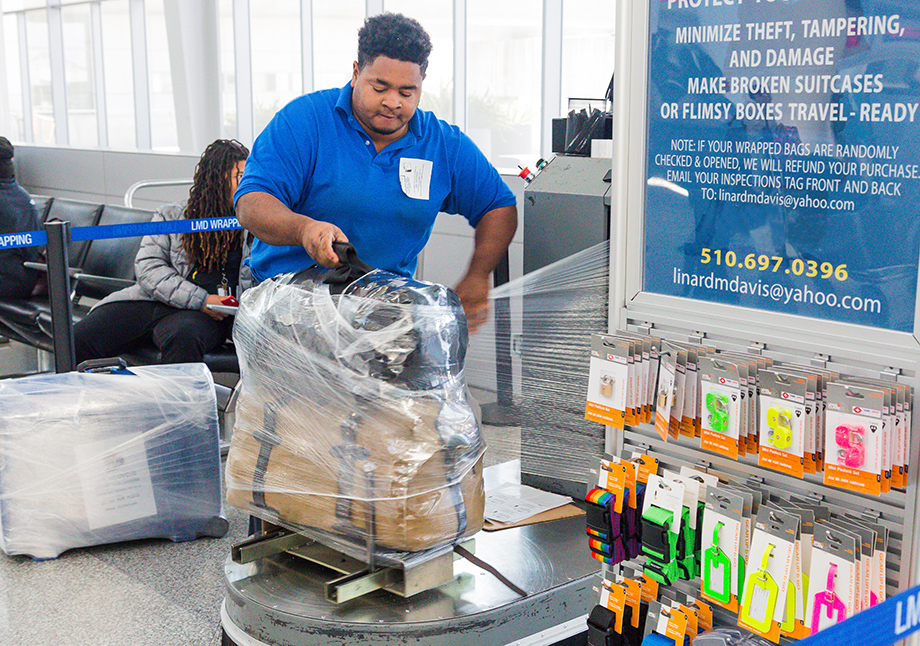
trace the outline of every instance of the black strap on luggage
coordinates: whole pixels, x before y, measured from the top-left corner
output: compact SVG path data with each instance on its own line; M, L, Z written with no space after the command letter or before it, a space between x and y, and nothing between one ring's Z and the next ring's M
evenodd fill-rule
M333 249L343 264L329 271L323 279L323 283L330 285L330 293L340 293L349 284L376 269L358 258L357 251L351 243L345 242L333 242Z
M276 409L274 403L268 401L264 406L264 415L263 428L256 430L253 434L254 439L260 442L260 448L253 476L253 484L252 488L254 504L258 507L271 510L266 503L265 494L265 478L271 453L274 447L281 443L281 438L276 429Z

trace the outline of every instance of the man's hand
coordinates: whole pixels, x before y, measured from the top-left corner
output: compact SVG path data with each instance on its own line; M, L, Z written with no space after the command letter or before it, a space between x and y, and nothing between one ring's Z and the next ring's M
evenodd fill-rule
M467 273L454 289L460 298L467 320L470 334L474 334L488 318L489 302L488 298L489 292L489 274L483 275Z
M277 246L302 246L312 259L321 265L330 268L340 266L339 258L333 251L332 243L336 241L347 242L347 237L338 227L332 224L315 220L303 215L292 212L279 200L270 194L259 192L253 192L242 195L237 202L236 209L238 219L243 228L251 232L264 243Z
M454 289L460 297L467 317L470 333L475 333L488 317L488 299L491 273L506 253L517 226L517 215L515 205L494 209L486 213L475 227L474 250L466 274Z
M222 305L221 299L224 298L218 295L209 294L201 311L203 312L212 318L219 321L224 319L227 315L218 311L214 310L209 307L211 305Z
M348 242L347 237L336 225L311 219L307 219L301 231L301 244L309 255L320 265L330 268L338 267L342 264L338 256L333 249L332 242Z

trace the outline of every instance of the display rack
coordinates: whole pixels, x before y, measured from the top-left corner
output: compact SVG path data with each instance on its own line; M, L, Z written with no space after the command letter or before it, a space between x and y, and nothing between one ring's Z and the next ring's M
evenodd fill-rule
M755 308L741 298L697 296L689 291L649 288L671 265L655 266L657 260L679 258L689 266L696 249L688 250L694 238L692 208L708 208L701 184L671 185L673 196L649 198L654 188L649 181L656 167L649 150L651 132L658 135L661 99L650 85L669 72L661 66L661 24L666 11L682 10L680 25L728 25L733 19L742 24L764 10L767 21L780 9L757 4L663 3L639 0L618 3L617 73L615 83L610 287L609 332L625 329L685 343L701 342L718 350L760 354L778 360L832 369L844 376L872 378L908 384L914 391L912 407L920 406L920 335L919 298L908 289L901 297L884 300L887 319L866 323L841 310L820 312L780 299ZM699 449L699 440L684 438L663 442L651 425L629 426L622 432L607 428L606 446L611 454L642 450L669 466L701 466L729 481L755 483L784 497L795 495L813 499L834 511L860 514L887 527L891 533L888 555L887 587L889 595L906 590L920 580L917 479L920 457L920 422L912 420L909 466L911 477L907 489L873 497L825 486L820 473L799 479L758 467L755 455L733 460ZM709 47L724 56L724 69L705 73L729 75L783 74L782 69L731 68L727 62L733 49L781 47L772 43L751 45L738 41ZM905 25L915 25L920 16L910 2L861 2L865 16L896 14ZM849 216L849 222L864 223L881 211L908 214L916 210L913 199L898 204L886 199L875 213L870 206ZM788 271L748 273L739 265L716 275L769 279L785 285L796 277ZM824 234L845 254L849 232L843 228L845 220L828 217ZM865 294L878 278L848 283L827 281L828 292ZM883 54L863 54L861 49L847 44L847 65L870 65L885 58ZM888 273L910 287L920 264L916 258ZM877 231L901 252L913 242L895 229ZM891 55L919 60L920 50L915 44L897 43ZM745 96L718 96L683 97L682 102L745 101ZM798 9L785 2L778 20L796 19ZM853 131L860 119L858 109L849 124L851 140L864 131ZM798 136L786 123L772 131ZM846 9L828 2L822 13ZM892 143L906 131L889 132ZM775 252L789 262L796 254ZM808 124L798 124L804 141ZM716 613L723 622L733 623L733 618ZM901 37L881 34L879 42ZM911 194L918 188L915 183L903 188ZM801 22L793 20L791 28L798 29ZM920 121L903 127L920 128ZM853 254L863 252L854 242ZM862 44L875 42L867 35ZM678 42L670 31L670 44ZM662 252L661 244L674 245ZM876 276L886 275L883 265ZM687 128L693 133L697 120ZM674 205L674 217L666 210ZM920 643L914 636L907 643Z

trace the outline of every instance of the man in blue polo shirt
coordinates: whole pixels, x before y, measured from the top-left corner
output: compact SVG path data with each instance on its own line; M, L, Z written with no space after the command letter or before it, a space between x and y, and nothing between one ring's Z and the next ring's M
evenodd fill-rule
M475 247L467 272L456 287L473 330L485 320L490 274L507 249L517 226L516 199L493 167L465 134L428 112L417 109L432 43L420 23L401 15L387 13L368 18L359 33L359 47L351 81L344 88L321 91L299 97L280 110L256 140L235 198L240 225L256 234L250 261L257 280L318 264L332 268L340 263L331 246L334 241L350 241L367 264L411 277L439 212L462 214L475 229Z

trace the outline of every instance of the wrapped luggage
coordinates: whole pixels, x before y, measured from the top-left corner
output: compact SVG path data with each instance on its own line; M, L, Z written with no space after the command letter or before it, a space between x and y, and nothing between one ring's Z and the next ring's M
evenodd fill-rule
M305 528L391 550L414 551L449 544L482 529L483 515L482 457L485 449L477 421L468 400L462 371L468 331L458 296L446 287L408 279L376 269L356 279L337 270L312 269L266 281L244 293L233 331L241 366L241 387L226 474L229 503L264 519L295 529Z
M202 536L223 536L229 527L222 510L219 437L215 393L211 374L203 363L139 367L107 373L77 372L0 380L0 548L9 555L24 554L39 558L54 558L67 549L144 538L165 538L180 542Z

